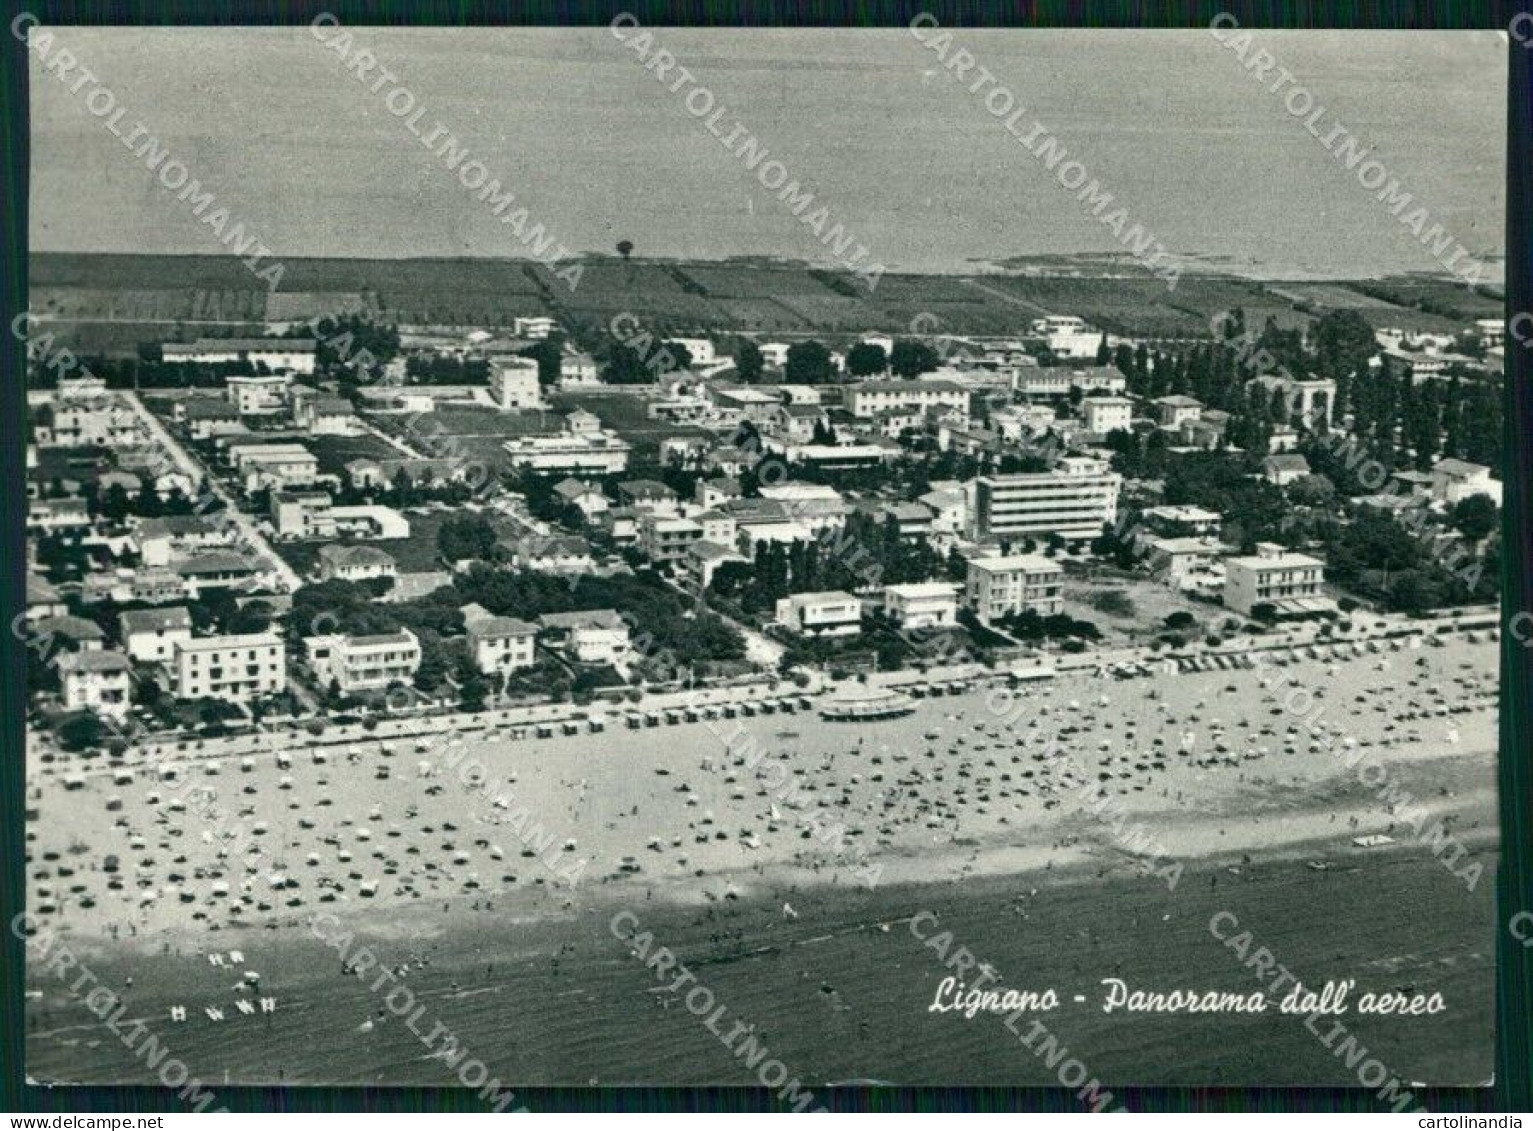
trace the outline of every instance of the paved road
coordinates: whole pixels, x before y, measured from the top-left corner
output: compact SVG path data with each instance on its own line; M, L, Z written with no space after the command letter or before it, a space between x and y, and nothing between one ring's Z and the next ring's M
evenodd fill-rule
M298 574L277 554L257 525L254 518L240 509L239 502L218 480L181 446L155 415L145 407L136 392L125 392L119 394L127 406L138 415L172 461L195 482L205 482L214 496L223 504L227 518L236 527L244 541L253 548L267 561L283 592L291 593L305 584Z

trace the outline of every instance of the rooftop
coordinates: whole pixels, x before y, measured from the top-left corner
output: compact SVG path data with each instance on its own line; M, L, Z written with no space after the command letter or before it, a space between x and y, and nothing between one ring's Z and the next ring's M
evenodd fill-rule
M215 551L192 558L175 566L175 571L183 576L232 572L251 574L257 572L257 568L242 555L231 552L219 552Z
M668 499L676 497L676 492L666 484L652 480L632 480L618 483L618 488L620 492L634 498L663 498Z
M891 379L865 381L851 387L850 392L901 392L919 390L942 392L967 392L962 386L952 381L940 379L916 379L912 380Z
M1447 458L1437 462L1432 469L1434 474L1439 473L1453 477L1474 478L1488 477L1490 470L1487 466L1474 463L1455 458Z
M918 599L956 596L958 586L949 582L930 581L926 582L888 585L884 587L885 594L894 594L906 599Z
M68 615L62 615L43 618L37 622L36 627L40 635L60 635L79 640L90 640L99 641L104 639L105 633L95 622L84 618Z
M1058 562L1041 555L1010 555L1008 556L969 559L968 565L970 569L996 573L1025 571L1030 573L1063 572L1063 568Z
M215 651L230 648L244 648L280 645L281 639L276 632L267 631L259 633L245 634L221 635L199 638L177 644L177 653Z
M538 630L536 625L516 618L493 615L475 618L467 625L467 632L470 637L482 639L535 636Z
M176 629L190 629L193 623L187 608L179 606L169 606L161 608L123 611L119 616L119 626L123 635L142 632Z
M131 671L131 663L125 655L119 652L107 650L63 654L59 659L58 664L60 672L66 675L79 672L110 673Z
M386 552L376 547L357 545L330 544L320 548L318 555L319 559L332 565L350 565L354 566L383 565L391 566L395 564L393 558Z
M609 609L546 614L539 617L538 621L544 628L568 630L591 628L614 630L625 630L627 626L618 613Z
M252 352L256 351L315 352L316 344L315 339L301 338L234 338L220 339L200 338L190 343L162 343L162 353L213 352Z

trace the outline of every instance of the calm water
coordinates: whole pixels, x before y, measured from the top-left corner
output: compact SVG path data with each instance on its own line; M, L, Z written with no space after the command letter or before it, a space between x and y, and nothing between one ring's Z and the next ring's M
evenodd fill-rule
M1173 252L1267 271L1349 275L1435 267L1428 253L1205 32L959 32L959 39ZM940 271L1018 255L1119 250L1111 238L907 32L665 32L659 38L744 125L890 267ZM67 30L59 38L111 87L128 116L158 135L275 253L340 256L505 255L521 250L511 235L307 30ZM825 259L824 250L608 31L359 31L357 35L428 108L422 126L447 125L571 249L607 251L622 237L647 254L708 258L757 253ZM1343 123L1477 256L1502 253L1506 49L1497 33L1263 33L1261 41ZM58 81L33 70L33 246L43 250L212 252L215 240Z
M1056 988L1065 1004L1042 1017L1056 1039L1112 1085L1357 1085L1348 1067L1289 1014L1204 1016L1102 1013L1102 978L1118 977L1138 989L1252 990L1261 984L1208 930L1213 914L1227 911L1307 983L1352 976L1370 990L1441 993L1448 1009L1433 1018L1366 1017L1353 1011L1344 1019L1360 1044L1405 1081L1471 1085L1487 1080L1492 1068L1494 952L1492 886L1482 882L1472 896L1420 848L1368 858L1336 844L1335 869L1320 876L1293 858L1246 863L1235 876L1220 863L1194 863L1175 892L1139 877L1024 876L931 886L790 892L799 919L786 922L775 898L684 910L636 901L633 918L682 959L736 1021L752 1024L773 1055L809 1084L872 1079L904 1084L1053 1084L1053 1073L996 1019L928 1013L947 955L960 944L996 967L1008 987ZM502 1080L519 1084L755 1084L751 1075L680 1003L655 992L658 980L611 935L612 892L606 901L547 924L488 916L474 924L444 917L437 931L415 932L416 916L379 935L335 910L390 965L424 953L432 964L408 978L428 1013L419 1034L442 1022ZM340 977L338 956L300 927L290 931L208 935L208 949L239 947L279 1003L276 1014L209 1022L199 1006L230 1003L229 972L208 966L194 945L180 955L135 953L128 944L83 951L104 984L119 987L132 975L129 1017L142 1017L205 1083L453 1084L453 1078L357 979ZM36 966L28 986L42 995L29 1005L27 1068L39 1080L144 1081L148 1070ZM923 910L938 919L925 938L951 931L952 943L927 949L906 924ZM191 1006L185 1025L164 1020L172 1003Z

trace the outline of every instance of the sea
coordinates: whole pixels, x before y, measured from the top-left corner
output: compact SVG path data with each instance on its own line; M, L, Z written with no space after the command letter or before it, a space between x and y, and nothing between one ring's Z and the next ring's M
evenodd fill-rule
M606 253L627 239L638 255L714 259L764 255L833 263L835 257L782 201L687 108L687 92L706 87L720 134L738 125L868 251L867 261L921 273L967 271L1021 257L1123 251L1111 232L989 113L982 99L944 70L943 59L964 48L1013 96L1023 131L1038 123L1172 254L1195 266L1281 278L1350 277L1441 269L1429 250L1311 134L1285 104L1206 30L959 30L941 57L907 30L655 29L650 51L663 47L695 78L675 92L609 29L326 29L324 40L347 34L348 59L365 49L396 77L374 92L376 69L363 81L310 29L65 28L55 35L112 92L123 134L137 124L162 143L272 255L381 257L525 255L525 247L418 137L440 125L570 251ZM1343 125L1470 255L1496 262L1503 253L1506 35L1492 32L1262 32L1255 38L1323 113L1317 130ZM34 56L31 83L31 246L42 251L218 252L217 238L84 103Z

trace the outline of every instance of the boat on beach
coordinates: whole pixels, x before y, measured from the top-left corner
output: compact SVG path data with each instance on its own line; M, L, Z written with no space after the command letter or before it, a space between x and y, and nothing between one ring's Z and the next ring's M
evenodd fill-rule
M822 702L819 709L820 717L828 721L863 721L899 717L912 713L916 708L915 701L909 696L893 689L863 689L837 695Z

